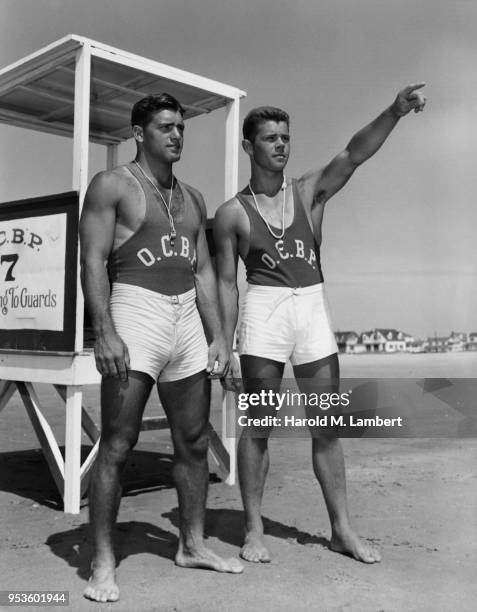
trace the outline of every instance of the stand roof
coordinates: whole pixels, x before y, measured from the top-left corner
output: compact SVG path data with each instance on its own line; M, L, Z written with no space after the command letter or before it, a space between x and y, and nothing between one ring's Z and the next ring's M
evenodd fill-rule
M88 46L91 53L90 112L90 124L89 137L92 142L103 144L117 144L131 137L130 110L135 101L148 94L166 91L178 99L185 110L185 119L206 113L224 106L232 100L245 96L245 92L233 87L82 37L71 34L1 70L0 75L0 122L49 133L73 137L74 127L75 76L76 53L81 46Z

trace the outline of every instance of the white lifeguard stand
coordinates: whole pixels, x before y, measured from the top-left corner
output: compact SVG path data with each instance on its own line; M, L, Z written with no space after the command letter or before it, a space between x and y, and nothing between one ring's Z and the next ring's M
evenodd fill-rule
M148 93L166 91L177 98L185 110L186 120L221 108L225 108L225 199L232 197L237 190L239 135L239 99L247 94L239 89L76 35L69 35L1 70L0 71L0 122L15 126L73 138L72 193L49 196L0 205L0 223L6 228L0 245L15 243L16 250L36 247L39 236L23 242L17 239L27 229L13 229L26 217L30 225L38 218L34 206L43 206L43 223L48 215L64 233L65 257L74 280L64 278L59 284L64 296L63 310L58 319L64 324L43 328L30 316L26 330L10 319L5 330L0 324L0 412L18 389L42 448L53 477L63 499L65 513L79 513L81 497L87 486L89 472L97 453L100 432L82 405L82 386L100 383L92 351L85 351L83 337L84 303L80 284L77 224L88 181L89 141L105 145L107 150L106 165L108 169L116 166L118 145L131 137L130 113L133 103ZM65 457L61 452L53 432L43 414L33 383L53 384L65 402ZM228 483L233 484L235 476L235 439L226 435L226 413L233 408L231 396L223 401L221 439L210 426L211 451ZM19 254L3 255L0 280L0 295L7 291L14 275L14 266ZM82 428L94 444L85 460L81 465L81 442ZM166 428L165 417L150 417L143 422L143 429ZM14 239L8 240L7 233L11 230ZM54 274L46 267L44 275Z

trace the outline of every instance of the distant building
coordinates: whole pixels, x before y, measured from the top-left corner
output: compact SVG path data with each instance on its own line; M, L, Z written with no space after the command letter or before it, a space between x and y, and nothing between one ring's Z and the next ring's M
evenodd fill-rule
M359 343L359 335L354 331L336 331L335 336L336 341L340 353L351 353L364 352L365 348Z
M467 341L465 345L465 350L470 351L477 351L477 332L470 332L468 335Z
M451 352L465 351L465 346L467 342L467 333L463 332L456 332L452 331L447 341L447 350Z
M360 341L366 348L366 352L384 352L388 353L395 352L406 351L408 346L413 342L413 338L410 335L392 328L376 328L375 330L363 332L360 337Z
M460 332L452 331L449 336L438 336L428 337L427 340L416 339L411 335L393 328L377 328L373 330L365 331L360 334L354 331L335 331L335 336L339 352L351 354L364 353L393 353L400 352L419 353L430 352L437 353L444 352L477 351L477 332Z
M407 351L411 353L423 353L427 351L427 342L422 340L416 339L418 340L414 340L408 344L407 345Z
M447 346L448 337L441 337L436 336L427 338L427 352L447 352Z

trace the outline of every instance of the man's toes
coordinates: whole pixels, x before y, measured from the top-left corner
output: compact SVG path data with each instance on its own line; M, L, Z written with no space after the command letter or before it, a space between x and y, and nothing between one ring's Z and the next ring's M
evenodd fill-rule
M84 596L89 599L98 601L98 597L99 595L94 588L90 587L87 587L84 592Z
M375 563L380 561L380 556L378 552L379 551L374 550L370 548L371 549L366 549L362 550L360 556L359 554L359 559L366 563L371 563L369 564Z
M271 557L268 551L264 550L260 555L259 560L260 562L265 563L270 563L271 561Z
M238 559L232 558L228 560L228 563L229 571L233 573L242 573L244 570L244 566L242 565Z
M249 562L258 563L259 561L258 555L255 551L251 551L246 549L241 551L241 557L245 560Z
M110 590L108 593L108 601L114 602L118 600L119 598L119 593L115 590Z

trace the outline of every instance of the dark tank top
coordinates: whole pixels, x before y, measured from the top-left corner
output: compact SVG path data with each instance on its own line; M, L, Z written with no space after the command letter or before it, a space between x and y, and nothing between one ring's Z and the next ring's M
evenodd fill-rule
M271 235L265 223L254 206L240 192L236 196L247 212L250 222L250 241L248 253L244 261L248 283L255 285L297 287L304 287L323 282L320 260L319 246L316 242L297 189L295 180L291 180L294 206L294 214L292 224L286 229L282 239L277 239ZM280 234L280 229L271 226L274 233Z
M198 230L202 221L199 203L186 185L177 181L184 199L184 212L182 218L174 219L177 235L172 247L169 237L170 225L165 207L160 197L134 164L130 163L125 165L140 184L145 196L145 214L144 219L137 231L115 250L110 255L108 263L109 274L111 282L118 282L142 287L166 295L178 295L194 288L194 275L196 267L196 243Z

